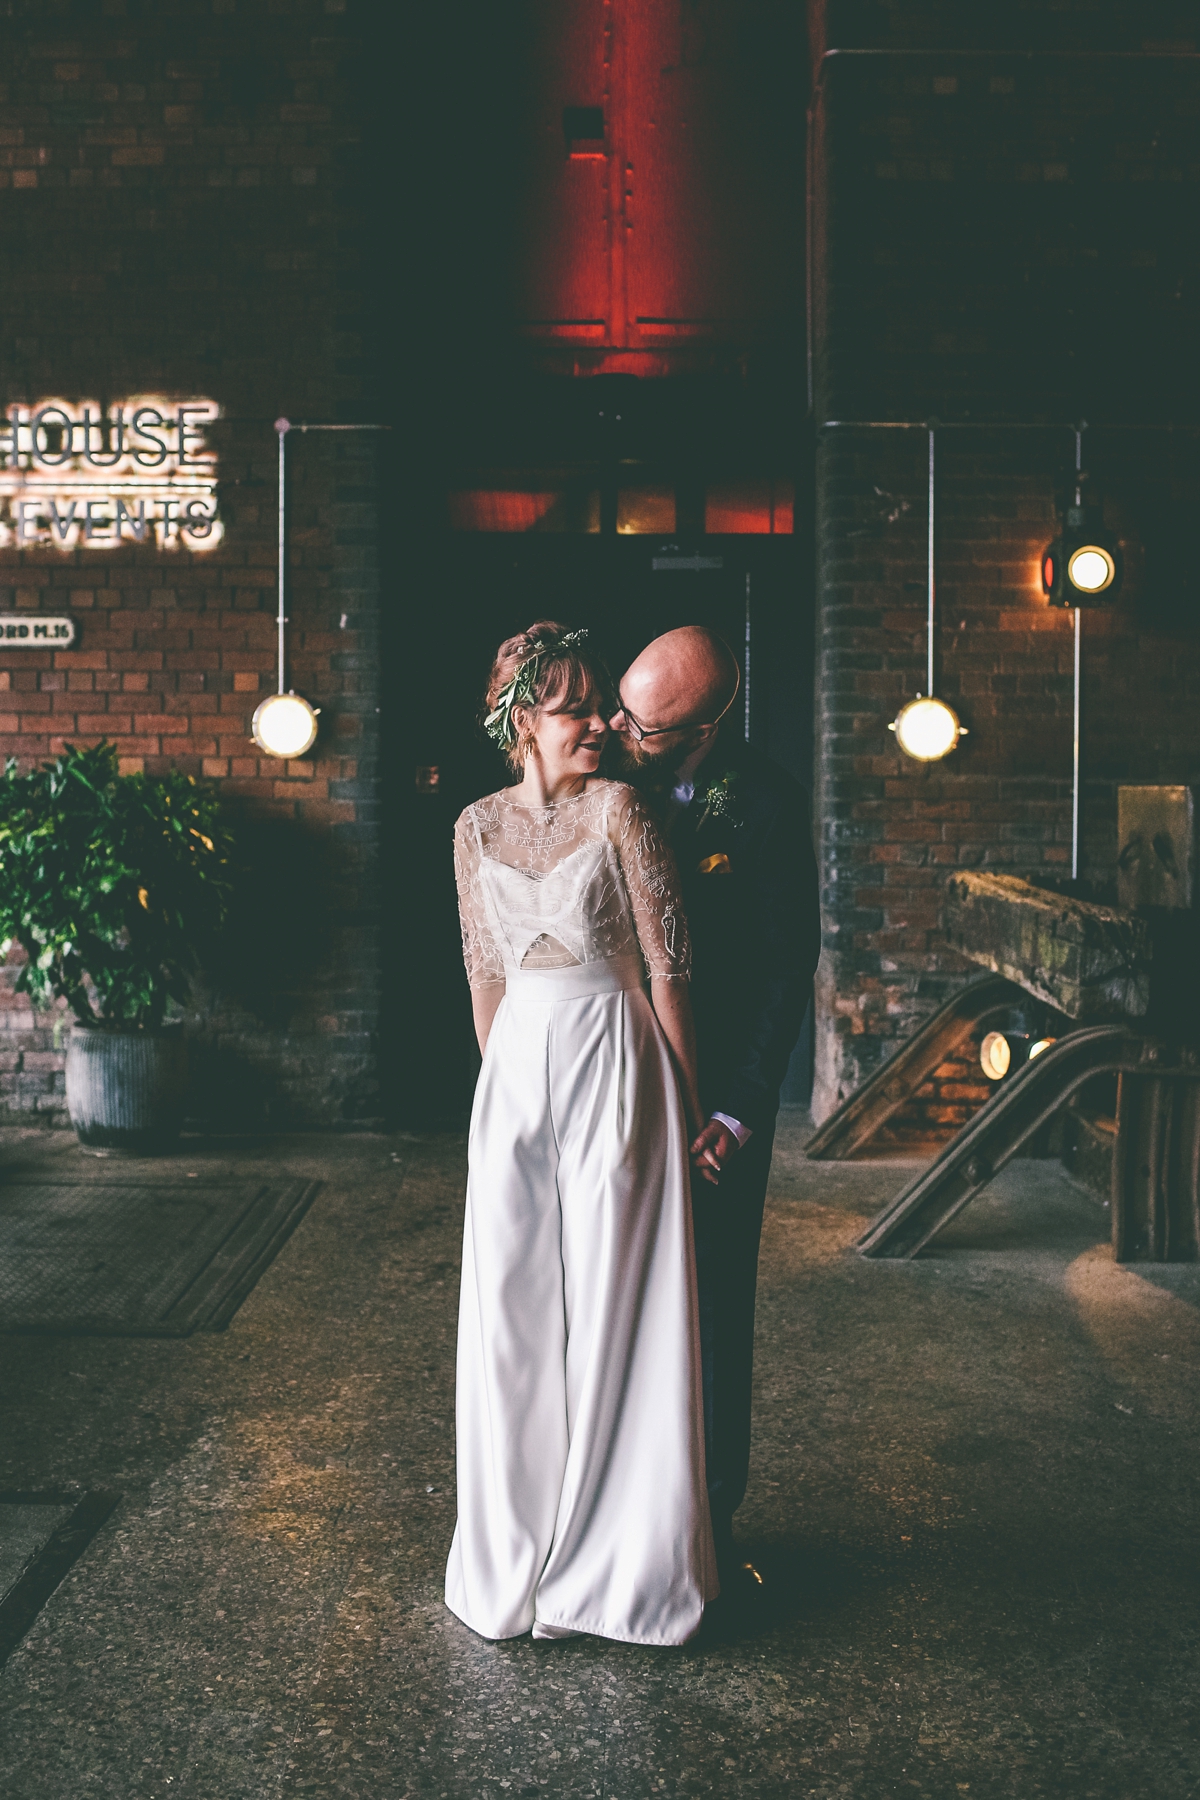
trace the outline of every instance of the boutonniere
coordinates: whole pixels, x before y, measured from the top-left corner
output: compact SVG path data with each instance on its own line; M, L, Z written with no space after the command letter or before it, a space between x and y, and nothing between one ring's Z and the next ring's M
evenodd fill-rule
M710 817L726 819L736 829L742 822L737 813L733 790L738 779L736 771L729 771L719 780L712 783L703 794L704 808L696 828L701 829Z

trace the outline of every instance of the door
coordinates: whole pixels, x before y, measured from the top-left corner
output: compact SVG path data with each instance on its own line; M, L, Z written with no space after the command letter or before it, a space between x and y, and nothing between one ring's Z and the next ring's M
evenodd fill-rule
M443 535L428 547L421 612L433 641L425 654L398 634L391 654L406 665L401 688L404 716L391 750L392 786L400 797L385 852L386 890L395 892L401 932L394 941L392 1044L385 1048L384 1075L396 1120L419 1129L464 1122L478 1066L459 940L451 854L453 823L465 805L511 780L505 761L481 730L482 702L491 658L501 640L544 618L588 627L615 679L649 640L683 624L704 624L722 635L750 677L731 710L726 729L748 735L807 784L811 760L812 616L810 585L801 584L794 538L706 538L698 552L644 537L464 533Z

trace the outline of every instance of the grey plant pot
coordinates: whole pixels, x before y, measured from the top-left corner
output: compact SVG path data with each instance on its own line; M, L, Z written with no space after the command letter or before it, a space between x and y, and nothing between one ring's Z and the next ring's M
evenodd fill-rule
M187 1084L187 1053L181 1025L173 1022L156 1031L118 1031L74 1023L66 1057L66 1095L69 1114L82 1148L95 1155L161 1155L175 1147L182 1125Z

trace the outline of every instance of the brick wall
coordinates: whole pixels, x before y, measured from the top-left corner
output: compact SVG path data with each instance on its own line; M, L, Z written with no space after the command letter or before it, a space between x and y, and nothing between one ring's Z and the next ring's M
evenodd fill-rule
M192 1013L195 1117L216 1130L271 1120L329 1125L377 1117L378 927L377 444L348 434L292 438L289 683L323 710L312 755L284 765L258 755L248 732L254 706L275 684L276 419L372 418L380 400L363 385L370 311L360 232L372 198L361 164L358 17L342 0L255 0L141 9L71 2L4 21L0 95L0 264L6 299L0 342L5 408L57 397L113 404L135 393L216 400L223 418L208 434L217 453L223 540L208 553L150 544L0 547L0 611L74 614L80 637L72 650L0 650L0 751L28 764L72 743L112 740L126 770L181 768L217 783L240 835L239 893L219 964L208 972ZM50 1028L11 992L12 969L1 992L0 1114L62 1122L61 1057Z
M945 948L938 929L941 890L949 868L982 864L1056 883L1069 876L1072 662L1070 614L1052 612L1041 597L1040 550L1056 534L1074 440L1066 431L999 428L1088 418L1086 459L1123 541L1128 571L1119 603L1084 615L1083 874L1085 892L1112 890L1119 782L1200 779L1196 576L1183 537L1198 498L1195 244L1187 220L1200 182L1200 59L1157 53L1132 59L963 52L1142 46L1157 24L1145 9L1102 8L1096 20L1008 14L1002 22L978 9L832 8L816 64L824 70L815 107L814 353L817 416L818 742L817 805L827 938L818 985L815 1111L822 1118L975 971ZM906 760L886 728L905 699L924 689L927 441L924 431L824 429L824 422L933 419L972 427L938 432L936 691L957 709L970 734L946 762L923 767ZM850 42L920 54L820 58L844 24Z
M944 1141L970 1119L995 1090L981 1073L978 1055L979 1037L972 1043L946 1058L872 1140L871 1150L880 1152L913 1150Z

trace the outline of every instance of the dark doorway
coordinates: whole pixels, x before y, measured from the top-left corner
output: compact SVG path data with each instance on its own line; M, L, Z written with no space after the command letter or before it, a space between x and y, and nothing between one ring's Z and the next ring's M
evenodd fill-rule
M698 549L644 536L447 533L430 542L423 599L410 611L423 619L428 652L410 641L405 651L405 727L396 739L392 779L400 796L400 829L386 856L406 943L417 950L398 959L396 987L404 998L392 1014L396 1033L394 1115L401 1124L462 1123L478 1066L459 942L451 849L454 820L469 801L508 783L507 766L479 727L481 701L491 654L503 638L544 617L589 627L615 677L650 639L683 623L705 623L727 639L748 674L750 739L781 762L807 787L811 771L813 622L811 566L804 537L703 538ZM728 727L741 737L748 721L742 693L732 709Z

